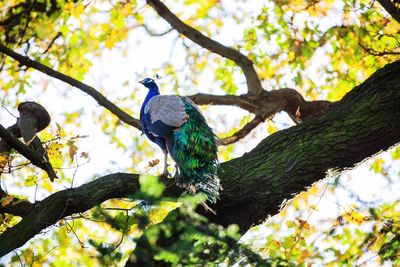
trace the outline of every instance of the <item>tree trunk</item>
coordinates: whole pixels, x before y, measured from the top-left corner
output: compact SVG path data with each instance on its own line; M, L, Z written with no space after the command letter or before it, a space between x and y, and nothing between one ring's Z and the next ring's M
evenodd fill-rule
M225 226L234 223L239 225L242 232L277 212L283 200L292 198L292 193L297 193L313 183L325 177L326 173L329 169L342 169L351 167L369 157L396 144L400 141L400 61L396 61L379 70L363 83L352 90L339 102L332 105L324 115L293 127L278 132L265 139L252 151L240 157L221 164L219 172L224 190L221 195L221 199L213 208L218 214L202 213L212 221Z

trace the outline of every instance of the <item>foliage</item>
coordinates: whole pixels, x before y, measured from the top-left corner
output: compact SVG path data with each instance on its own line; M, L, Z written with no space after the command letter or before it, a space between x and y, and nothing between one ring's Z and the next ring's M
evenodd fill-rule
M165 187L152 176L144 176L140 178L141 190L130 199L113 199L85 213L67 217L6 258L12 266L19 266L20 262L35 266L87 266L119 264L126 261L135 245L138 259L145 261L153 254L160 264L182 266L232 265L236 263L260 266L272 264L304 266L315 264L352 266L369 260L368 255L379 263L387 261L399 266L399 228L400 208L398 200L345 207L323 227L306 216L304 210L319 210L318 202L311 204L312 196L325 192L320 188L313 187L297 196L275 218L285 218L280 221L268 221L266 226L258 226L258 230L272 233L256 244L248 240L241 240L236 226L223 227L208 222L195 212L197 202L191 198L175 199L160 198ZM93 84L113 102L137 118L139 104L145 94L134 85L137 77L157 71L166 77L161 81L162 90L186 95L191 93L242 94L245 89L241 72L234 63L171 33L168 25L162 23L154 11L142 1L14 0L0 2L0 42L12 49L76 79ZM266 1L232 1L165 1L186 23L200 30L205 34L241 51L253 61L266 89L293 87L309 100L319 99L338 100L347 92L377 69L399 57L398 23L385 13L376 1L306 1L292 0ZM12 125L16 119L5 112L6 106L12 114L20 102L29 99L39 100L50 112L54 123L39 135L60 178L52 184L46 175L13 151L7 156L0 155L1 184L11 194L0 198L1 207L26 199L34 202L62 189L76 186L111 170L156 174L160 155L137 131L133 130L86 98L82 94L24 67L2 54L0 58L0 96L2 105L0 123ZM288 127L287 121L277 119L260 128L250 138L220 149L219 159L227 160L246 151L266 135ZM217 116L204 113L221 137L230 135L250 120L249 115L233 109L235 116L227 119L225 114ZM396 165L400 157L398 146L388 155L378 157L370 164L372 172L390 180L397 180ZM20 217L0 213L0 233L20 222ZM147 41L151 36L156 42L155 48L141 57L135 54L137 47L151 45ZM326 187L333 192L341 185L339 180ZM139 61L148 56L147 65ZM160 42L170 44L161 49Z

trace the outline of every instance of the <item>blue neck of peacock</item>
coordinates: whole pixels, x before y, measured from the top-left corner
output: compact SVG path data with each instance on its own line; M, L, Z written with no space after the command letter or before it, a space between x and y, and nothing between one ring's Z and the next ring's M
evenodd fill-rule
M149 90L149 91L141 107L141 114L143 114L144 110L144 108L150 99L155 96L160 94L159 91L158 86L156 84L152 84L148 86Z

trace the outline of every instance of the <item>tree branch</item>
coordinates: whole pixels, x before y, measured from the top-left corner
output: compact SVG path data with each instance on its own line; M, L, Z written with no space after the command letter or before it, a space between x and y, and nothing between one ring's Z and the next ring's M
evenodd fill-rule
M1 125L0 126L0 135L1 139L8 143L8 145L9 145L16 150L26 158L32 162L33 164L42 169L46 172L51 180L52 180L57 177L50 162L44 157L45 156L38 153L38 152L27 146L15 137L5 128Z
M0 206L0 214L2 213L6 213L11 214L15 216L19 216L22 217L26 216L29 212L33 205L33 204L27 201L24 201L16 199L10 204L5 206ZM0 199L2 196L1 195L0 193Z
M207 37L200 32L182 21L174 14L159 0L147 0L147 3L152 6L159 15L165 20L176 30L181 34L185 36L195 43L208 50L221 56L229 59L235 62L242 70L246 78L248 93L251 95L257 95L261 93L262 89L261 82L254 68L252 61L247 57L233 48L227 47L216 41Z
M324 115L285 130L280 131L263 140L256 148L240 157L221 164L218 172L223 188L220 201L210 207L218 214L205 213L204 209L198 210L213 222L226 226L233 223L238 224L242 232L273 214L277 213L282 201L322 178L329 169L340 169L349 168L369 157L400 142L400 110L398 106L400 99L400 60L379 70L363 83L352 90L339 102L334 104ZM66 216L79 212L83 212L108 199L132 195L139 188L137 174L114 173L100 178L76 188L60 191L33 205L20 223L0 235L0 257L22 245L42 230ZM175 186L167 186L166 196L178 196L181 190Z
M13 51L0 43L0 52L1 52L13 58L23 65L33 68L42 72L48 75L71 85L77 88L86 93L95 99L97 103L110 111L118 117L122 121L140 130L141 128L140 122L122 110L104 96L99 92L92 87L85 84L69 76L63 74L27 57L21 55Z
M394 4L395 0L393 0L393 2L389 0L378 0L378 1L385 10L399 23L400 23L400 9L395 6Z
M234 95L216 95L199 93L194 95L188 96L194 102L199 105L227 105L236 106L249 111L251 112L256 111L259 107L255 104L253 104L251 100L245 95L238 96Z
M259 116L255 116L252 120L244 125L243 128L233 134L232 136L220 139L219 143L222 145L229 145L234 143L248 135L249 133L261 123L265 121L265 118L263 118Z
M133 193L138 190L139 186L138 181L138 175L134 174L118 173L104 176L93 181L76 188L63 190L53 194L41 201L36 203L31 207L29 212L18 224L4 232L0 237L0 257L21 246L37 234L42 230L56 223L63 218L75 213L83 212L111 198L123 197Z
M380 51L374 50L376 49L369 48L365 46L360 43L359 42L359 46L367 53L374 56L394 55L400 55L400 51L388 51L386 50Z

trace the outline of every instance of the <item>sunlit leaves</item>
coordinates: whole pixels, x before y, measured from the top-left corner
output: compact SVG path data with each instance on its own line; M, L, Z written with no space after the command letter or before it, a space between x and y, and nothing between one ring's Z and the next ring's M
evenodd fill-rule
M141 191L147 196L152 197L156 197L154 198L160 197L165 187L163 184L158 181L158 177L157 176L145 175L141 175L139 178L139 182L141 187Z
M236 66L233 61L229 60L223 60L223 62L221 65L215 72L216 79L221 82L221 89L222 89L228 94L235 94L238 89L238 88L234 79L234 72L237 67Z
M360 213L353 209L350 209L350 210L344 213L343 216L346 220L347 221L356 225L361 225L364 220L365 219L363 215L360 214Z
M33 186L37 184L38 178L36 175L29 175L26 179L24 183L25 186L28 187Z
M78 19L79 19L84 11L85 7L82 2L75 3L71 1L69 1L65 4L64 9L65 11L69 13L74 17Z
M170 1L180 7L183 2L185 9L177 8L186 21L206 34L227 45L238 49L253 61L266 89L290 86L302 92L306 98L337 100L376 69L393 60L396 56L386 55L381 56L367 55L398 49L398 24L385 15L376 3L350 1L338 2L330 0L313 2L297 0L265 2L265 6L248 13L243 6L251 6L247 1L231 12L224 1L190 1ZM11 27L8 36L4 33L0 39L12 48L79 80L84 80L96 57L109 50L117 51L132 31L140 25L152 25L154 13L150 8L136 5L136 1L43 1L50 4L57 3L45 12L36 10ZM265 249L267 257L285 258L299 265L312 260L323 259L328 253L332 261L324 262L325 266L354 263L356 257L367 250L366 243L384 259L396 261L399 226L390 219L400 216L394 207L379 207L374 216L358 209L347 210L330 222L333 229L318 234L331 243L321 247L313 244L317 231L307 215L289 219L274 228L274 235L269 237ZM150 202L160 197L165 187L152 176L140 176L141 193L137 195L143 198L149 208L148 213L139 213L120 202L111 202L118 211L88 212L88 219L67 218L54 233L52 237L59 248L48 256L50 263L57 266L77 265L110 265L122 258L116 237L128 228L131 234L136 236L150 224L161 223L176 206L175 202ZM179 56L184 53L184 67L176 66L173 55L165 62L160 62L160 67L167 76L169 89L185 94L222 89L223 94L241 94L245 88L243 75L233 62L210 53L183 38L178 39ZM38 190L40 197L71 184L71 177L64 175L64 168L76 168L79 158L88 159L88 152L80 150L82 146L75 138L82 124L81 120L82 112L76 112L67 106L64 113L53 116L59 123L67 128L42 134L51 162L60 170L60 179L53 184L46 176L36 174L32 166L16 173L14 185L24 190ZM157 260L169 263L178 263L182 255L190 257L191 263L198 264L205 257L216 257L217 261L228 263L224 254L239 238L238 227L232 226L225 230L212 225L212 234L196 231L173 216L165 220L162 230L150 230L146 237L153 242L162 233L169 237L175 225L191 231L181 240L184 250L160 250L155 253ZM155 150L135 132L106 112L96 111L93 115L110 142L131 160L130 171L157 171L159 161L154 159ZM0 83L1 92L21 99L29 96L33 91L48 90L40 83L34 85L31 81L32 70L26 70L8 58L4 58ZM308 214L321 210L318 204L308 202L319 194L316 186L289 201L295 211L301 211L306 205ZM34 263L45 263L46 253L52 249L45 236L40 244L26 248L20 256L29 262L44 255ZM129 96L110 99L136 117L137 92L132 91ZM9 7L25 1L0 1L1 14L5 17L16 12L9 12ZM371 215L376 223L370 233L375 239L362 242L366 234L362 228L370 222ZM384 173L386 165L382 159L376 159L371 168L374 172ZM220 150L221 161L230 159L235 145ZM210 88L202 86L204 72L206 79L215 79L218 83ZM1 219L1 231L14 223L9 216ZM278 129L271 121L267 121L267 131L271 134ZM85 250L75 238L88 237L83 242L92 249ZM280 227L285 227L289 234L279 237ZM5 205L14 204L7 196L0 202ZM218 241L228 236L234 239L225 244ZM252 118L244 117L237 125L242 126ZM7 158L0 156L0 166L7 164ZM393 159L400 158L397 148L392 154ZM111 164L112 168L125 169L119 165ZM283 209L281 215L288 215L287 209ZM124 88L130 88L132 84L124 83ZM233 134L239 127L225 133ZM69 221L74 222L74 227L67 226ZM93 258L94 249L100 254ZM127 208L129 215L119 209ZM108 95L110 88L102 88ZM29 23L24 34L25 22ZM193 212L185 217L196 216Z

